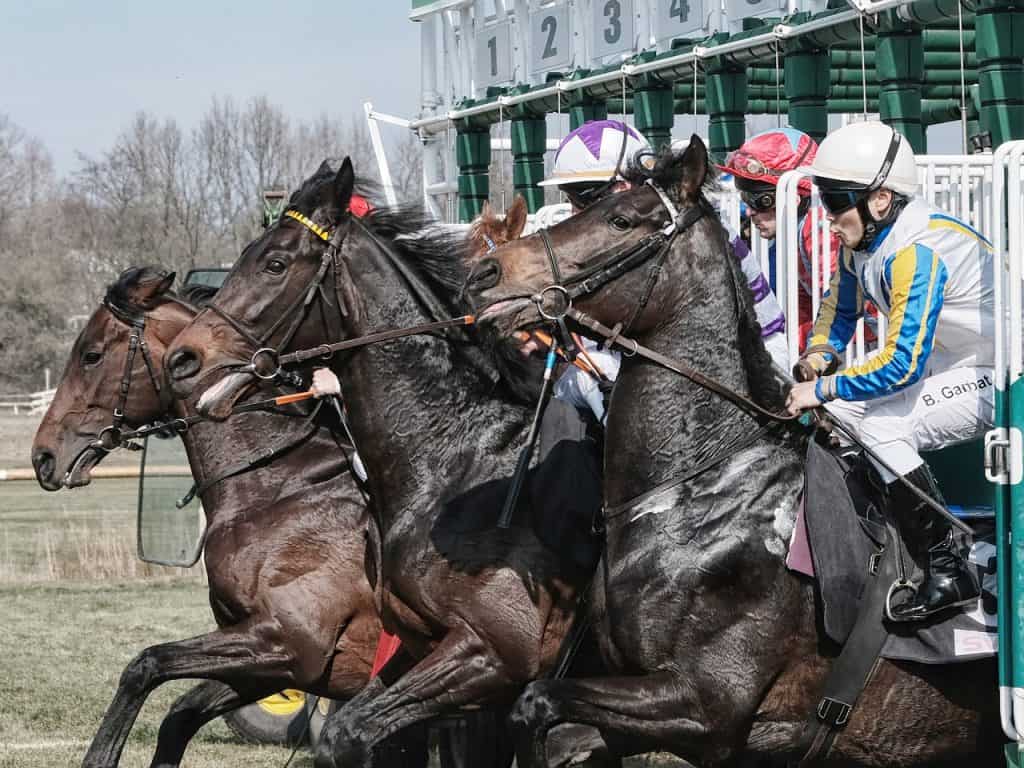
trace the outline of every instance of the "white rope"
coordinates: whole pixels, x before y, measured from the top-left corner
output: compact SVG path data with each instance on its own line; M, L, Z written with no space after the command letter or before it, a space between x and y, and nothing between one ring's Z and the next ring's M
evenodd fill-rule
M693 115L693 120L694 124L692 133L699 134L697 121L698 115L698 105L697 101L698 97L698 62L696 58L694 58L693 65L693 93L692 97Z
M449 170L453 163L454 149L454 145L452 139L452 121L449 119L446 126L446 140L447 150L443 162L443 166L444 182L449 183ZM456 203L457 193L447 190L445 194L447 213L447 219L448 223L455 223L456 213Z
M780 73L779 50L779 42L776 40L774 54L775 52L775 65L776 87L776 107L777 127L781 129L781 103L782 95L780 85Z
M962 153L966 155L968 152L967 139L967 120L966 97L965 68L965 56L963 36L963 25L962 2L957 2L958 20L960 67L961 103L960 107L961 117L962 139Z
M867 82L866 73L865 34L864 36L864 15L863 11L859 16L860 42L861 56L862 82L863 110L863 117L866 122L868 113L868 99L866 87Z
M500 194L501 212L503 215L506 211L506 201L505 178L504 170L506 155L504 152L499 152L499 174ZM499 137L504 139L504 127L503 104L499 103ZM511 151L510 132L509 135L508 157L511 157Z
M622 105L622 121L623 125L627 125L626 112L626 77L624 72L621 77ZM634 125L635 123L635 113L634 115Z

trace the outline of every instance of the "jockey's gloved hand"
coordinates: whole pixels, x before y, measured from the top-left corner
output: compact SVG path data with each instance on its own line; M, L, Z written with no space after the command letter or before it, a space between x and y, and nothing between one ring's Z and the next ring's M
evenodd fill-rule
M839 364L838 353L828 345L816 345L807 349L801 356L793 368L793 375L797 382L806 382L813 381L821 376L833 374L838 368Z
M328 368L319 368L314 371L311 389L315 397L320 398L331 396L337 396L341 394L340 382L334 373Z

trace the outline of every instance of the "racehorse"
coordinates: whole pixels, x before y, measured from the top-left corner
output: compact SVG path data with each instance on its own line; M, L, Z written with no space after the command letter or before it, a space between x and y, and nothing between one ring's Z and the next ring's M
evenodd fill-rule
M368 472L371 502L381 535L373 548L386 630L397 633L409 655L393 658L375 681L326 723L317 765L373 766L372 746L398 729L442 714L512 702L527 682L552 670L573 618L577 596L591 578L595 550L589 528L597 474L594 458L578 458L567 483L545 485L546 462L532 472L518 509L519 525L494 527L531 418L532 408L513 395L490 359L457 331L359 348L329 360L352 407L351 430ZM355 339L372 330L411 326L460 314L457 297L467 272L460 256L464 243L441 235L416 236L426 221L406 209L379 209L359 220L345 213L355 176L348 158L336 173L326 164L291 197L285 216L244 252L217 297L215 310L201 314L175 341L166 358L176 394L198 399L201 411L222 416L253 381L250 360L258 348L280 344L280 328L288 328L292 347L311 347L339 339ZM554 529L522 523L544 506L553 508ZM570 519L586 515L583 544ZM551 454L577 455L560 443Z
M685 152L660 152L651 170L631 169L635 188L612 195L548 230L507 244L480 260L466 287L480 322L508 333L534 328L547 316L597 320L613 335L625 334L623 365L611 397L605 443L605 549L601 580L606 614L597 627L598 642L611 676L590 679L537 681L528 686L512 713L520 768L549 766L544 736L551 727L568 722L592 726L632 753L662 748L702 767L801 758L794 746L820 697L822 682L838 649L817 629L813 583L786 570L785 557L803 477L804 434L744 404L728 390L773 414L784 411L784 388L773 378L747 288L728 249L726 233L704 195L711 178L705 145L694 136ZM867 766L930 766L1002 761L994 662L990 659L941 668L883 660L833 747L828 764ZM697 374L684 377L637 354L639 343ZM709 376L727 389L714 392L698 375Z
M166 681L184 678L206 679L176 701L161 725L153 766L177 766L190 739L205 722L284 688L296 688L336 699L350 699L367 684L381 627L372 590L365 575L364 556L368 514L360 492L329 429L307 421L308 408L294 405L237 415L225 424L196 423L182 435L194 476L202 484L240 466L247 470L204 488L201 495L206 517L205 563L213 612L219 629L199 637L148 647L129 664L83 763L90 768L116 766L130 730L148 694ZM31 458L41 487L51 490L88 484L90 469L119 443L98 441L120 411L125 428L189 415L188 405L169 402L161 364L166 346L197 312L169 290L175 275L144 267L127 270L109 289L76 341L53 400L36 434ZM396 766L426 764L426 749L421 737L412 733L408 753L395 759ZM276 456L266 455L276 445Z

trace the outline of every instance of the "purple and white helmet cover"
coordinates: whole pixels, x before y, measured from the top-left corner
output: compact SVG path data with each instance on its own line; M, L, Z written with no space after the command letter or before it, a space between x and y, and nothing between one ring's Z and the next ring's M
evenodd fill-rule
M638 151L650 149L650 145L638 131L622 122L613 120L588 121L567 135L558 148L552 174L538 184L542 186L601 182L610 180L619 171L627 167ZM627 144L623 154L623 135L625 131ZM620 155L622 159L619 168Z

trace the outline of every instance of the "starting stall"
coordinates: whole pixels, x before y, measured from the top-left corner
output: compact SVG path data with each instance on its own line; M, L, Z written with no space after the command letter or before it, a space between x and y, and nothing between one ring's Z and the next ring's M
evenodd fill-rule
M801 129L819 141L840 122L875 115L904 134L917 154L921 194L978 232L991 243L997 274L996 428L975 444L957 446L929 456L953 511L966 517L994 515L996 524L999 696L1008 765L1020 765L1019 746L1024 729L1024 425L1024 282L1024 7L1014 0L412 0L410 19L421 27L421 114L405 121L366 111L376 133L375 118L412 129L422 142L424 202L437 218L450 223L471 221L490 199L500 212L516 193L525 196L535 227L553 224L565 211L546 204L539 182L561 137L587 120L622 116L656 147L695 131L706 136L712 155L720 161L747 138L749 115ZM798 355L797 171L781 177L778 194L775 287L786 314L790 356ZM812 280L830 268L828 223L813 204ZM928 154L928 127L944 123L956 124L960 154ZM724 220L739 229L741 203L727 181L718 204ZM861 359L873 351L862 323L847 359ZM753 234L752 248L769 274L768 248ZM812 298L815 312L820 301L820 288Z

